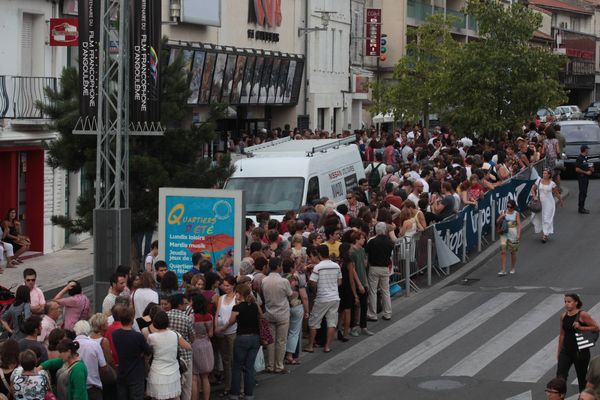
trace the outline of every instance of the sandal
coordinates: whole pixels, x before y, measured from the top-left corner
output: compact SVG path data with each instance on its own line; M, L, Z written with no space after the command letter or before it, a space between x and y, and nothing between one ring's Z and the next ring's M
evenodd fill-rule
M303 350L301 351L309 353L314 353L314 348L311 349L307 348L303 348Z
M219 394L220 399L221 398L225 398L229 397L229 391L225 390L223 391Z
M295 359L287 359L286 357L285 362L285 364L288 365L299 365L301 364L299 360Z
M288 374L289 372L289 370L288 370L284 368L285 369L275 370L274 373L277 374Z

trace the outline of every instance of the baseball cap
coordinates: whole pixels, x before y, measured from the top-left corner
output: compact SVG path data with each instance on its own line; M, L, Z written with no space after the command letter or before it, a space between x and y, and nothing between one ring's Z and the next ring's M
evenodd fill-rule
M580 147L580 151L582 152L590 148L588 147L590 146L585 145L581 145Z

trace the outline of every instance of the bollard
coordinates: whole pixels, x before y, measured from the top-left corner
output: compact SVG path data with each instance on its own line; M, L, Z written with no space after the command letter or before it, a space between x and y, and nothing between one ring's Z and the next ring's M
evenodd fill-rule
M427 282L428 286L431 286L432 274L432 240L430 237L427 241Z
M495 231L496 218L495 214L496 214L495 202L493 198L491 200L491 241L495 243L496 237L496 229Z
M477 215L478 220L477 223L477 228L478 232L476 233L478 234L477 241L477 249L478 253L481 252L482 246L482 219L483 215L481 211L479 211Z
M405 289L405 294L407 298L410 294L410 258L409 254L410 250L410 246L405 240L404 244L405 254L405 284L406 288Z

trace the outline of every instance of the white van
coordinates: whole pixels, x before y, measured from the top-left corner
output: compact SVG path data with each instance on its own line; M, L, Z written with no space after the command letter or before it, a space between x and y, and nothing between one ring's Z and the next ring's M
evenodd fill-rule
M289 209L298 212L303 204L310 204L325 196L338 204L346 201L346 193L353 190L365 175L358 147L354 144L355 138L350 137L345 139L297 140L286 138L246 148L247 158L238 159L235 163L235 171L225 185L225 189L245 191L246 214L250 217L262 212L269 212L273 218L280 219Z

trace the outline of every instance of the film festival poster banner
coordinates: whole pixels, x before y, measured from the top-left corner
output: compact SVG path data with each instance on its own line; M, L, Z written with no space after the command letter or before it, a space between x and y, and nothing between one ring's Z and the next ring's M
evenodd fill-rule
M99 47L101 18L100 9L100 2L96 0L78 0L79 49L79 84L81 89L79 95L80 117L87 118L91 121L97 119L98 105L99 77Z
M511 181L488 192L478 203L478 207L467 206L459 213L455 219L439 223L435 225L438 235L436 235L454 254L460 257L462 253L463 240L466 240L466 247L468 252L477 246L478 234L478 218L481 218L482 235L490 234L492 223L492 218L496 218L505 210L508 200L515 200L519 211L523 212L527 210L527 204L530 198L531 189L536 180L526 180L512 179ZM466 224L466 237L463 237L463 224ZM492 203L495 209L492 213Z
M171 188L159 188L159 252L158 259L164 260L177 275L180 280L184 273L192 269L192 255L196 252L202 252L205 258L211 261L214 267L221 257L229 256L233 257L233 266L236 271L243 256L244 220L245 212L243 191L235 190L203 189Z
M160 105L159 101L160 87L159 65L161 30L161 0L133 0L131 18L132 19L130 49L130 121L132 125L158 122L160 118Z

